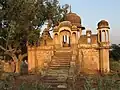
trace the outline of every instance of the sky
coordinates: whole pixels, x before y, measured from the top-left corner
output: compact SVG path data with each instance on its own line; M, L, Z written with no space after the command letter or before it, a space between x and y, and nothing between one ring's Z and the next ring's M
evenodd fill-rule
M99 21L104 19L108 21L110 25L110 35L111 43L114 44L120 44L120 0L59 0L60 4L62 5L66 4L70 4L72 8L72 12L77 14L81 17L82 23L83 26L87 29L91 29L93 33L97 32L96 27L97 29L97 24Z

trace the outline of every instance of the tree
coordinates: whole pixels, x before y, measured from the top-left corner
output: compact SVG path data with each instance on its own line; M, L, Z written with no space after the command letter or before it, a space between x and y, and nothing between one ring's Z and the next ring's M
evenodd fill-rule
M114 59L112 60L118 60L116 61L120 60L120 45L114 44L111 45L110 54L110 58Z
M17 62L16 72L19 72L20 68L20 63L23 59L23 58L27 56L27 48L26 44L28 43L30 45L35 45L35 44L38 40L40 31L40 27L47 21L48 23L48 27L49 29L57 23L64 19L63 18L65 14L65 9L67 8L61 8L58 1L56 0L0 0L0 5L1 3L2 8L0 11L0 23L1 21L0 28L0 49L5 52L3 53L9 55L11 58Z

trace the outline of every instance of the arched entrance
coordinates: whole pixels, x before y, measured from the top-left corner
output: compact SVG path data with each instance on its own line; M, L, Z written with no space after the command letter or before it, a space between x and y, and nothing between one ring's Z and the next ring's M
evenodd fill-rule
M63 35L63 47L70 47L70 36L68 35Z
M71 43L70 38L70 34L71 36L70 31L66 30L64 30L60 32L60 38L61 46L64 47L70 47L70 41Z

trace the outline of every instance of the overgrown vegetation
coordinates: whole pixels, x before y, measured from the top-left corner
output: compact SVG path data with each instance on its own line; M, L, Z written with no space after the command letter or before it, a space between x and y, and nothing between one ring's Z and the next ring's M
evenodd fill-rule
M120 72L120 62L118 61L111 60L110 63L110 70L116 72Z
M101 76L100 75L94 76L84 76L78 77L76 81L77 81L76 85L75 86L76 89L74 90L120 90L120 76L116 73L117 74L113 74Z
M23 77L25 78L22 77L21 79L17 77L21 77L19 75L12 73L4 73L4 75L0 77L0 90L48 90L48 86L43 85L40 81L38 77L38 80L32 80L34 81L30 80L32 78L29 79L26 77L27 78Z
M0 55L2 51L3 53L3 54L7 55L17 63L16 69L16 73L20 71L20 63L27 55L27 45L36 45L36 44L38 41L40 34L41 26L46 22L48 23L47 28L48 30L57 23L58 23L64 19L64 14L65 16L67 7L62 8L60 5L58 0L0 0Z
M120 44L116 45L118 44L113 44L111 45L110 54L110 58L115 61L119 61L120 59Z
M76 82L74 83L75 85L74 90L120 90L120 78L119 73L111 73L107 75L101 75L103 76L99 75L95 76L94 74L94 76L86 75L81 75L76 78ZM36 78L34 75L31 79L31 77L27 78L29 77L25 76L22 77L13 73L9 74L11 73L7 74L6 75L4 79L0 79L0 90L49 90L49 86L47 86L43 85L41 81L42 79L41 80L39 75L37 78ZM35 78L37 79L31 80L34 78Z

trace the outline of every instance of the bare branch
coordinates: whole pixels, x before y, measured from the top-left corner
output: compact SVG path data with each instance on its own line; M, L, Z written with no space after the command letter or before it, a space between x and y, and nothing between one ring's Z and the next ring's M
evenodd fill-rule
M13 49L11 45L8 45L8 49L10 49L6 51L13 52L13 53L17 50L15 48Z
M22 58L25 58L27 55L27 53L26 53L22 55L20 53L18 57L20 61L24 59Z
M5 53L4 51L4 54L9 55L11 57L12 57L12 53L6 51Z
M27 57L28 54L26 53L22 55L21 60L23 60L23 58Z
M8 50L4 48L4 47L0 45L0 49L1 49L6 52L11 52L15 49L12 49Z
M6 38L2 37L0 37L2 39L6 41L7 41Z
M9 50L13 50L12 49L11 45L8 45Z
M7 51L7 49L6 49L2 46L0 44L0 49L4 50L2 51Z

